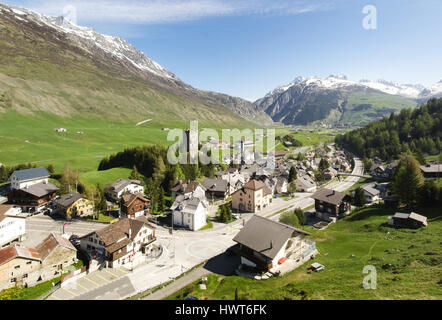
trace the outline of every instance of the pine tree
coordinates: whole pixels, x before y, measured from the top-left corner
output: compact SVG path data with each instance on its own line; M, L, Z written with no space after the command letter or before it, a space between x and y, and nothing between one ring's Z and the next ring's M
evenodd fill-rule
M139 180L139 174L136 166L134 165L129 178L135 180Z
M354 198L354 202L355 206L360 207L364 206L366 203L367 202L365 194L363 190L360 187L355 190Z
M297 179L297 172L295 167L293 165L290 169L288 180L289 184L290 183Z
M419 165L418 161L411 155L402 155L399 164L398 168L395 175L394 180L392 185L394 194L401 203L406 205L410 209L414 208L418 201L420 188L424 185L424 178Z

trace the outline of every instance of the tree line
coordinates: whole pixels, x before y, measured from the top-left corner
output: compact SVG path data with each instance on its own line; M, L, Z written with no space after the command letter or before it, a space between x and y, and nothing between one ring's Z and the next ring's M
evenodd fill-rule
M335 140L336 144L356 154L361 157L373 158L378 157L384 160L396 159L401 153L432 154L432 155L439 154L442 146L442 99L435 98L430 100L425 104L415 109L403 109L397 114L393 113L389 116L377 121L373 122L362 128L351 131L345 134L336 136Z

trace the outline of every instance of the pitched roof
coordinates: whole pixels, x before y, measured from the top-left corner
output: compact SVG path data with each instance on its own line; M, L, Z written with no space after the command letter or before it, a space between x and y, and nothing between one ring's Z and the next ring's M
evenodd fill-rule
M315 182L307 175L303 175L305 176L298 176L295 182L295 183L299 183L308 188L311 188L316 186Z
M110 189L117 193L124 189L126 187L131 184L136 184L142 186L142 185L141 181L137 180L129 179L123 179L121 178L119 179L110 185Z
M80 199L84 197L83 196L77 193L75 193L71 192L60 198L55 201L55 203L61 206L66 208L70 206L75 202Z
M254 215L246 224L242 230L234 237L233 241L239 243L272 259L275 257L287 240L293 237L294 233L297 233L305 235L310 235L310 233L300 229L295 228L257 215Z
M409 214L405 213L401 213L397 212L396 214L395 212L394 218L405 219L410 219L418 221L424 224L425 225L427 225L427 217L424 216L416 213L412 212Z
M374 185L364 185L366 186L362 186L361 189L362 189L368 193L374 196L380 194L380 190L379 190L375 188L374 189Z
M323 201L334 205L338 205L343 201L346 196L346 194L341 192L325 188L322 188L317 191L311 196L313 199Z
M5 214L11 209L15 206L12 205L4 204L0 204L0 216Z
M186 181L182 180L179 180L174 186L171 190L175 192L190 193L196 190L198 186L200 186L204 189L201 185L201 184L195 181L191 181L187 180Z
M242 187L245 189L249 189L255 191L259 190L265 187L265 184L261 181L255 180L251 180Z
M23 181L36 179L41 178L46 178L50 177L50 175L45 167L40 167L38 168L34 168L21 170L17 170L13 172L13 175L15 175L19 181Z
M52 233L46 237L42 242L37 245L36 249L40 256L41 260L45 260L58 246L61 246L72 250L77 251L76 249L69 240L59 235L57 235Z
M35 184L31 186L21 189L20 190L27 193L37 197L42 197L58 190L60 189L52 183L41 183Z
M206 189L207 191L222 192L224 193L227 192L228 185L228 181L227 181L223 179L206 179L203 183L203 185Z
M29 259L32 260L41 261L40 255L39 254L37 250L32 248L23 247L16 244L13 244L9 246L0 250L0 265L1 265L9 261L18 257L19 258Z
M442 172L442 163L441 165L437 164L426 164L428 165L424 165L420 166L420 169L425 173L435 173Z
M132 242L133 240L141 228L146 225L151 229L156 229L146 222L140 219L134 219L124 218L104 228L96 231L95 232L99 237L104 243L105 246L107 247L115 243L124 238L129 238ZM93 232L81 237L86 238L94 232ZM129 237L129 229L131 234L130 238Z
M142 194L140 193L133 194L129 193L127 193L123 195L121 199L122 199L122 205L126 206L130 206L133 201L137 199L139 199L145 202L150 202L148 199L144 198Z

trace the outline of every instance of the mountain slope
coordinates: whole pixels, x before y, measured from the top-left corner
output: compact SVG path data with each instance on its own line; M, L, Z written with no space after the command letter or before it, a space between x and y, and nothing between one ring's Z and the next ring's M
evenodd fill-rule
M402 109L415 106L419 99L424 96L428 98L437 95L439 87L435 86L426 94L427 89L419 85L407 85L379 80L375 82L366 80L358 82L350 81L344 75L330 76L324 79L317 77L304 78L299 77L289 84L277 88L253 104L271 116L274 121L279 121L285 124L305 124L321 122L328 124L342 124L363 125L373 120L379 119L383 116Z
M152 60L122 39L108 36L102 35L89 28L75 26L61 17L56 18L44 16L24 9L0 5L0 94L0 111L13 110L23 113L43 111L63 116L81 115L85 114L89 115L126 121L139 121L149 118L155 119L198 120L208 123L216 123L242 126L246 124L252 117L247 120L233 112L238 104L250 113L255 109L251 103L238 98L231 98L228 106L223 104L224 99L220 95L197 90L179 80L175 75Z

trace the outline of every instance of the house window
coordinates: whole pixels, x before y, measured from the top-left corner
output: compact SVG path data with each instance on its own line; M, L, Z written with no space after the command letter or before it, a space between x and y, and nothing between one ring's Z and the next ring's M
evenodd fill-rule
M18 269L20 268L20 265L18 265L13 268Z
M24 274L23 277L24 278L28 278L28 274Z
M32 261L29 261L25 264L29 265L32 264Z
M14 279L10 279L12 280L9 282L14 283L16 282L16 278L12 278Z

